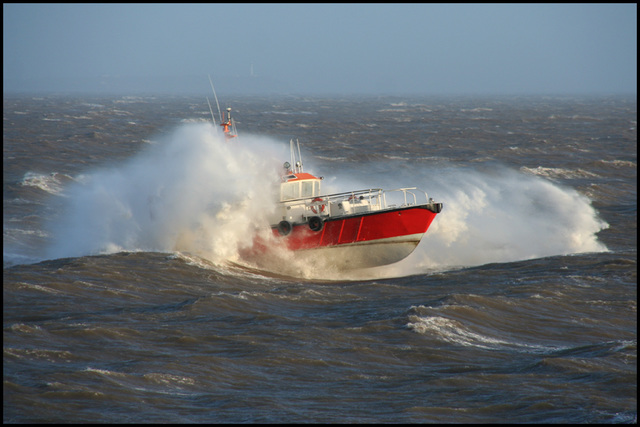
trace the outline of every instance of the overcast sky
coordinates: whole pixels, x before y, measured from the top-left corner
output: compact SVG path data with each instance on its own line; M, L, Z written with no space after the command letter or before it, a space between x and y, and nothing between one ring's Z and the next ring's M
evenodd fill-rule
M85 92L127 94L196 94L210 91L206 74L211 74L218 91L242 93L357 94L603 94L616 93L633 94L637 92L637 4L472 4L112 4L3 4L3 92Z

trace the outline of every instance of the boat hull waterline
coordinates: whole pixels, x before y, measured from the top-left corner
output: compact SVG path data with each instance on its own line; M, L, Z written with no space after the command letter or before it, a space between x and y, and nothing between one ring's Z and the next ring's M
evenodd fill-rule
M283 230L280 224L272 226L273 237L276 244L296 253L296 257L303 262L319 265L323 264L343 270L377 267L394 263L404 259L414 251L442 206L439 202L426 205L412 206L334 218L321 219L321 229L311 230L311 221L291 225L290 229ZM258 237L253 246L253 255L269 252L274 242L268 244Z
M436 214L427 208L412 207L384 212L377 212L350 217L327 220L320 231L312 231L307 224L301 224L293 227L291 234L286 239L286 245L290 250L301 251L313 251L313 256L331 258L334 266L341 269L368 268L395 263L405 258L413 252L428 229ZM276 228L273 233L279 233Z

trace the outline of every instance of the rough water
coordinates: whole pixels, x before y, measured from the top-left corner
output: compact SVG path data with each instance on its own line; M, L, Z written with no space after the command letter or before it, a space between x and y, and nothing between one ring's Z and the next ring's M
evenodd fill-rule
M215 132L205 98L171 97L3 97L3 323L4 423L54 422L416 422L637 423L637 102L635 97L344 97L226 97L238 124L239 138L227 143ZM238 255L256 231L262 232L273 202L272 191L292 137L300 140L305 170L322 176L325 193L368 188L419 187L444 206L413 255L391 266L347 272L334 271L328 259L309 265L284 252L269 265L254 265Z

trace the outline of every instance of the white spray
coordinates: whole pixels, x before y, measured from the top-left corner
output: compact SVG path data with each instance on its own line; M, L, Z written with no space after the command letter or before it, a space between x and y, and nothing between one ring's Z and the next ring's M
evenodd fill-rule
M407 258L393 265L376 269L375 273L384 276L398 276L421 273L426 271L499 262L509 262L558 255L607 251L606 246L597 240L597 233L609 225L600 219L588 198L574 189L556 184L546 179L499 166L480 171L466 168L403 168L393 179L396 185L408 185L409 181L429 192L429 196L445 204L443 210L435 219L416 250Z
M208 123L181 125L172 135L149 147L123 165L98 171L85 176L82 182L69 188L67 192L69 203L62 218L51 226L55 241L47 255L52 258L138 250L167 252L182 251L193 253L216 262L234 257L239 247L250 244L254 228L268 226L267 216L275 206L273 187L278 179L277 173L284 147L266 139L245 135L241 143L235 140L227 142Z
M239 251L251 245L256 228L269 232L269 215L275 207L276 189L281 161L289 156L286 145L253 135L243 135L240 141L226 141L217 135L210 124L188 124L180 127L172 134L120 166L91 173L65 191L68 204L64 216L50 227L55 240L47 256L54 258L126 251L188 252L218 263L239 260ZM314 268L296 263L294 254L281 254L272 268L261 266L275 272L313 278L338 279L400 276L455 267L521 260L563 254L605 251L606 247L597 240L596 233L609 226L600 219L587 198L573 189L560 186L545 179L506 168L479 171L471 169L406 166L393 168L387 163L383 165L359 165L356 179L339 170L325 180L324 190L330 192L376 187L391 188L414 186L427 190L431 198L444 203L444 209L436 218L417 249L406 259L394 265L347 274L343 272L333 273L330 265ZM318 174L322 171L308 164L307 169Z

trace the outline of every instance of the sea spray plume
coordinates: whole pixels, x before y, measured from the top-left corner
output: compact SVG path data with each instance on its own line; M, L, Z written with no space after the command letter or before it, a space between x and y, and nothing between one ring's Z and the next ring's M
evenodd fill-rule
M542 178L526 174L504 167L496 167L490 170L481 171L462 168L429 168L429 176L421 176L417 170L414 176L420 186L427 180L432 194L445 203L446 209L431 226L430 233L408 258L387 269L391 275L415 274L430 269L438 269L463 266L473 266L497 262L508 262L557 255L607 251L606 246L598 241L597 233L609 225L599 218L589 199L574 189L562 186Z
M437 270L530 259L549 256L607 251L607 247L598 240L597 233L608 227L591 205L591 201L576 190L545 179L495 164L477 169L455 166L439 165L426 167L420 163L405 163L400 165L387 161L363 164L358 168L344 168L340 171L334 171L330 164L324 168L328 173L326 181L332 183L334 172L338 173L341 187L359 188L365 185L384 188L411 186L429 189L429 196L443 202L444 207L414 252L401 262L349 274L355 278L397 277Z
M227 142L217 135L211 125L199 123L180 126L168 137L149 147L122 165L88 173L83 181L67 189L68 201L63 217L51 224L54 242L48 253L48 258L55 258L113 252L122 250L169 251L186 251L217 261L235 256L238 246L249 244L255 227L268 226L267 216L274 206L274 184L278 180L277 172L283 148L266 138L244 135L242 141Z
M257 227L267 238L271 236L267 217L275 206L280 159L286 158L284 146L256 136L244 135L241 141L226 142L216 136L211 126L206 124L191 124L179 127L171 136L148 148L121 166L93 172L66 191L67 213L52 226L55 242L48 257L78 256L124 250L177 251L189 252L216 262L237 259L239 249L250 247ZM432 225L429 234L408 258L394 265L351 274L352 278L410 275L436 269L504 262L571 253L605 251L606 247L597 240L596 233L609 226L600 219L587 198L576 191L543 179L502 167L496 167L480 171L461 167L428 167L408 163L395 168L387 162L383 165L369 164L350 170L350 178L341 167L336 176L328 175L323 192L341 191L338 182L348 188L394 188L411 185L429 189L429 195L445 203L445 210ZM307 277L331 278L331 260L318 260L318 266L298 263L292 253L277 250L276 262L269 261L264 269ZM394 175L375 171L394 169Z
M448 190L453 196L450 204L452 213L450 220L443 219L432 237L445 247L455 249L445 257L435 251L429 251L438 262L473 264L519 260L554 255L605 250L604 246L598 242L595 234L606 226L598 219L595 211L590 205L590 201L573 189L559 186L543 179L523 175L511 170L504 169L493 174L467 171L452 179Z

